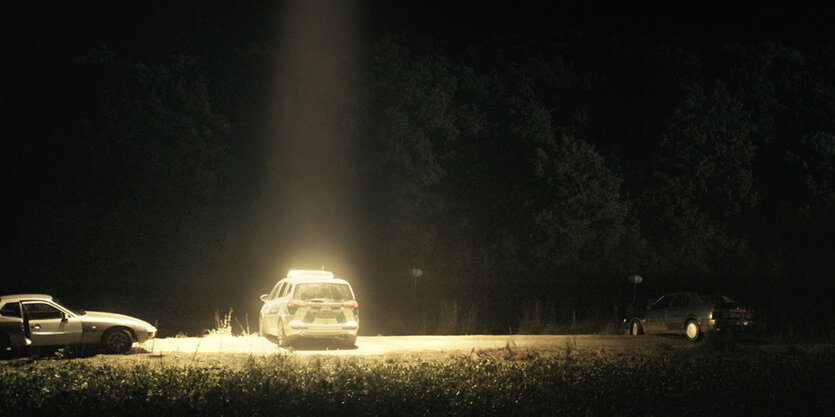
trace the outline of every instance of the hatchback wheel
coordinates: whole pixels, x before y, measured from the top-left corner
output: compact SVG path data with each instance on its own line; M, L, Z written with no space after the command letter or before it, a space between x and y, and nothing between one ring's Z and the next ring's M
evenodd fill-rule
M634 336L640 335L643 333L640 325L637 321L633 321L630 325L630 334Z
M278 341L278 345L284 347L289 347L289 343L285 332L284 329L283 323L281 319L279 319L277 325L278 329L277 334Z
M133 343L133 339L129 331L124 329L117 329L109 329L102 337L102 344L106 352L114 354L125 354L129 352Z
M687 339L691 341L698 341L701 335L700 328L699 324L694 320L688 320L685 326L685 332Z

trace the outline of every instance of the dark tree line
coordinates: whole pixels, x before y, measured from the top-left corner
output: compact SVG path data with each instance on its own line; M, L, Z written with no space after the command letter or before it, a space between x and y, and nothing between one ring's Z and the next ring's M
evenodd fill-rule
M591 41L567 36L557 42L504 37L461 46L435 40L409 41L391 39L376 44L369 54L366 124L367 173L372 190L366 199L378 239L370 252L382 260L378 274L405 271L386 291L405 290L401 299L416 298L422 313L443 319L444 305L456 304L463 315L478 313L483 330L535 327L531 320L569 326L577 320L613 320L629 308L632 289L625 279L632 274L643 275L641 302L666 290L689 289L731 293L761 308L772 330L832 331L832 311L823 295L831 293L835 245L832 204L835 64L832 47L800 49L776 42L740 44L720 43ZM406 272L414 265L425 269L416 295Z
M350 131L355 143L342 143L350 161L348 214L328 223L350 222L366 321L370 332L483 332L581 330L582 322L615 323L632 305L628 275L642 275L638 304L667 290L690 289L731 293L762 309L771 329L811 335L834 331L830 303L835 253L835 47L799 47L777 42L748 43L602 39L573 33L547 39L510 35L460 42L431 38L392 37L365 45L351 95L317 91L315 100L333 100L323 121L307 114L293 133ZM143 295L131 307L136 311L153 311L175 323L187 313L210 318L213 310L235 304L255 318L254 302L272 276L271 250L291 247L295 238L263 226L288 227L275 219L293 200L258 190L265 182L262 166L271 164L258 154L270 116L256 115L275 87L269 73L277 49L252 45L214 51L198 50L132 57L99 46L51 68L62 76L45 97L27 97L8 121L4 179L10 196L7 219L16 246L6 252L5 273L36 283L44 277L63 277L51 288L77 294L127 287L159 302L149 305ZM278 100L291 108L306 75L300 71L297 84L277 88ZM5 287L31 291L25 282ZM409 272L416 267L424 272L417 280ZM285 154L281 160L305 165Z

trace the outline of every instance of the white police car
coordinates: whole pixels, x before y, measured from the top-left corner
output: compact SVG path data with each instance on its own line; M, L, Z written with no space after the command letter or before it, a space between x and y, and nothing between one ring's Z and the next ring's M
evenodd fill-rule
M359 323L359 307L350 284L345 280L337 278L330 271L302 270L291 270L284 279L278 281L269 294L264 294L259 298L264 302L259 315L259 335L264 336L274 336L280 345L287 346L301 340L326 340L335 341L347 346L355 346Z

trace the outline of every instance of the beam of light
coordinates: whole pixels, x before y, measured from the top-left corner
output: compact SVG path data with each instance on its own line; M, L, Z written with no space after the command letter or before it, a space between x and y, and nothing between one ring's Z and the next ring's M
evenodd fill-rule
M265 169L264 193L267 204L266 215L268 219L264 235L275 260L276 281L290 268L319 269L323 267L350 278L354 275L355 221L354 211L356 190L355 133L356 115L354 110L359 42L359 2L335 0L315 1L292 0L281 3L278 20L276 67L271 118L271 131L265 151Z

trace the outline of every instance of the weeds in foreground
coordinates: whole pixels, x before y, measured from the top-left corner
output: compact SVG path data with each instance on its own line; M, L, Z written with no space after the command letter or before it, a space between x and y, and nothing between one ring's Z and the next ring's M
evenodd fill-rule
M206 331L206 335L232 335L232 324L231 326L233 309L231 307L227 314L222 317L217 309L214 314L215 327Z
M249 314L245 315L245 320L246 326L244 326L236 317L235 320L236 322L241 329L242 335L244 336L248 336L252 334L250 330L250 328L248 319L248 315ZM230 310L230 316L231 314L231 308Z
M830 394L835 388L835 362L831 353L794 356L775 354L760 356L683 355L670 360L645 357L626 361L571 354L571 358L533 356L521 361L526 352L509 344L504 348L434 361L412 361L330 357L302 358L290 355L276 355L263 358L251 357L235 367L211 363L109 365L82 360L40 361L8 366L0 363L0 408L5 416L55 413L62 415L230 415L461 415L682 415L813 415L834 405ZM710 403L694 407L691 399L708 395Z
M574 337L569 337L565 342L565 360L567 361L572 359L572 352L578 351L577 350L577 345L576 338Z

